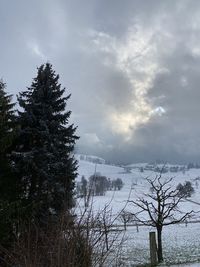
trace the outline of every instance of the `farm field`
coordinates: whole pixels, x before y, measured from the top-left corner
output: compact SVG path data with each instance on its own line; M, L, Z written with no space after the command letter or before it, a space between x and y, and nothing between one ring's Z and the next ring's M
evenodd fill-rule
M140 171L141 164L135 165L129 173L122 167L103 164L97 164L83 160L79 160L78 176L77 181L81 180L83 174L87 180L95 171L111 179L121 178L124 184L123 188L119 191L107 191L104 196L94 196L92 199L92 207L94 212L103 209L107 204L112 214L113 218L117 216L122 209L133 212L135 211L135 207L130 203L127 204L127 199L131 200L135 200L144 194L149 192L150 188L145 178L153 178L159 173L149 170ZM163 248L165 263L166 264L161 266L173 266L173 264L190 263L196 262L197 265L191 265L191 267L200 266L200 223L196 221L200 220L199 215L196 215L196 217L192 218L191 222L167 226L163 228ZM155 231L154 227L139 226L137 231L136 226L130 225L123 233L125 241L122 244L122 266L141 266L149 262L149 231ZM191 169L184 172L180 171L173 173L168 172L162 175L163 180L172 177L173 179L172 188L186 181L190 181L194 187L195 191L191 198L180 203L180 208L184 211L194 210L197 213L200 209L200 205L197 204L200 202L200 191L197 180L200 175L200 169ZM119 229L123 230L123 223L118 219L115 223ZM83 199L78 199L78 208L84 209Z

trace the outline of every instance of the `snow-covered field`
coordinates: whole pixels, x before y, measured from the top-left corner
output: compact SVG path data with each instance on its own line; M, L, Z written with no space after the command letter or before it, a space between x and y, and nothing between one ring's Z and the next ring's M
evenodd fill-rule
M92 199L94 211L103 209L105 205L109 203L113 216L117 215L124 207L128 211L132 211L134 208L130 202L127 206L127 199L134 200L143 194L149 192L149 185L146 180L145 177L154 178L156 173L150 170L140 171L142 164L135 164L129 173L122 167L103 164L97 164L83 160L79 160L78 176L77 181L81 180L83 174L87 180L95 171L111 179L121 178L125 186L119 191L107 191L105 196L96 196ZM163 229L163 246L165 262L166 266L172 266L172 264L176 264L189 262L200 262L200 227L200 223L188 223L187 225L183 224L167 226ZM139 232L137 232L135 226L128 226L125 236L126 241L123 244L123 254L122 261L124 262L124 266L137 266L149 262L149 232L155 230L151 227L139 226ZM191 181L196 193L190 199L196 202L200 202L200 189L198 184L200 181L194 179L200 176L200 169L190 169L189 171L172 173L168 172L162 175L163 179L167 178L174 177L172 186L176 186L179 182ZM200 211L200 205L186 201L181 203L181 209L184 211L188 211L192 210L196 211ZM83 207L83 201L78 199L79 207ZM200 263L198 263L193 267L200 266ZM118 221L119 225L122 222ZM194 220L200 219L199 217Z
M199 263L192 263L190 264L181 264L175 265L171 265L171 267L199 267Z

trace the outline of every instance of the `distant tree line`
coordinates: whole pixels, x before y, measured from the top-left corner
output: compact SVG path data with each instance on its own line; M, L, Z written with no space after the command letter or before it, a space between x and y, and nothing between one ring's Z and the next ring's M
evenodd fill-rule
M162 165L159 166L155 164L147 164L149 165L139 167L140 172L149 171L153 171L158 173L162 173L163 174L169 172L174 172L174 173L178 172L182 172L184 174L186 170L187 170L189 169L185 166L180 166L176 165L172 166Z
M123 185L123 183L121 179L119 178L113 179L107 178L107 177L100 174L101 173L97 173L95 174L90 176L88 180L83 176L82 177L80 182L78 182L76 188L78 198L79 197L84 197L88 194L92 195L93 196L101 196L105 195L106 191L113 191L117 190L118 191L122 189Z
M187 168L188 170L194 168L199 169L200 168L200 164L198 163L191 163L191 162L187 164Z

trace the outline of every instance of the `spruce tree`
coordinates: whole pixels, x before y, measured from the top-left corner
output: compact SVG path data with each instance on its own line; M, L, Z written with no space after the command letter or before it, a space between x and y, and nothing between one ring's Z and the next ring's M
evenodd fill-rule
M73 204L73 196L74 182L76 175L77 163L73 156L73 152L75 143L78 138L75 134L76 128L73 124L69 124L69 120L71 111L66 111L67 100L70 98L70 95L64 97L65 88L61 88L59 81L59 77L52 68L51 64L47 63L38 68L37 76L33 80L32 85L25 91L19 94L18 98L19 104L22 109L19 113L18 121L20 126L19 136L17 142L16 149L13 153L13 159L15 163L16 174L20 177L21 183L24 193L23 201L34 208L35 216L38 216L39 221L49 214L57 214L65 209L69 209ZM33 209L30 211L33 213Z
M10 246L14 236L13 233L13 227L15 223L16 213L16 207L19 194L18 187L18 182L15 176L12 171L10 157L9 159L9 154L11 151L13 142L16 132L16 125L15 112L12 108L16 105L12 101L12 95L8 95L5 90L6 90L6 84L0 79L0 240L1 246L7 247Z
M0 199L2 200L4 199L9 201L13 199L16 192L16 190L11 170L11 163L8 156L11 150L12 145L13 141L16 131L15 132L16 124L16 119L13 108L15 105L12 101L12 95L8 95L5 90L6 89L6 85L1 79L0 82Z
M12 141L14 125L15 117L13 107L16 105L13 103L11 103L12 99L12 95L8 95L5 90L6 89L6 85L1 79L0 82L0 155L2 155L6 153L11 145Z

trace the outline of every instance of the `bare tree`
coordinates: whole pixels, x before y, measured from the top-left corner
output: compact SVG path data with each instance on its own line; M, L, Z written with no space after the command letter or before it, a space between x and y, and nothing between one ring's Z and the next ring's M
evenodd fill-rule
M119 220L122 221L122 222L124 226L124 229L126 232L127 228L127 224L129 223L133 223L131 224L136 226L137 233L138 232L139 232L138 222L133 213L125 210L126 209L122 209L122 210L119 214Z
M133 219L133 215L132 213L125 210L122 210L119 215L119 219L123 222L125 232L127 229L127 223L131 222Z
M135 205L139 209L134 215L138 222L144 225L155 227L157 231L157 240L158 246L157 250L158 262L163 262L162 237L162 233L163 227L168 225L177 224L184 221L191 216L193 212L192 210L188 212L183 212L178 208L179 204L183 197L180 195L178 190L173 188L171 184L172 178L166 180L162 180L161 174L152 179L147 178L147 182L149 183L150 187L150 193L144 194L143 197L138 198L137 201L127 200ZM147 214L147 217L144 217L143 214Z

